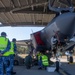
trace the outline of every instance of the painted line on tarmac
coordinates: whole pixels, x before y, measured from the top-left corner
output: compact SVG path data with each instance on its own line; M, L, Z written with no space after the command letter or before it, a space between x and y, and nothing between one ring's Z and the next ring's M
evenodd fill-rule
M63 75L68 75L66 73L61 70L59 70L59 73Z
M62 75L72 75L70 74L61 68L59 70L59 74Z

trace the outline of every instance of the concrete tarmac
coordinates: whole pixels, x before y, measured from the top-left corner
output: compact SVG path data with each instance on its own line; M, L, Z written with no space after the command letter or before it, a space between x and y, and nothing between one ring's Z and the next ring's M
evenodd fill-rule
M17 74L15 75L60 75L56 72L49 72L46 70L38 70L38 68L39 67L35 66L30 69L29 70L24 67L26 66L15 66L14 68L14 72L15 70Z
M67 73L69 73L66 75L75 75L75 63L71 64L66 63L62 63L61 68Z
M46 70L38 70L38 68L39 67L35 66L30 69L29 70L24 67L26 66L16 66L15 65L14 70L17 74L15 75L75 75L75 64L73 64L61 63L63 64L59 67L64 71L60 73L59 73L55 71L53 72L49 72ZM61 71L61 70L60 69L60 71Z
M56 72L49 72L46 70L38 70L38 67L36 66L34 66L30 69L28 70L24 67L26 66L16 66L14 67L14 71L18 72L17 73L16 75L75 75L75 64L69 64L67 63L67 59L65 58L60 58L61 63L60 68L63 70L62 74L59 73L55 71ZM75 56L74 58L74 63L75 61ZM55 61L55 59L51 59L54 61ZM65 71L66 73L67 74L64 73Z

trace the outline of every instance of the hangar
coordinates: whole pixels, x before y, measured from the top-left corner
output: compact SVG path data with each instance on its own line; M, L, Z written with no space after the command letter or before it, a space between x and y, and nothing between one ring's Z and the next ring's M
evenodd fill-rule
M29 27L30 26L36 26L34 27L39 26L41 27L42 26L47 26L48 23L54 18L56 13L53 11L49 10L48 4L49 6L48 2L49 4L49 0L0 0L0 27L7 26L17 27L21 26L19 27L25 26ZM69 3L70 0L50 0L51 2L51 4L54 8L54 6L61 7L66 7L70 5L66 2L68 1ZM75 0L71 0L74 7L75 9ZM22 40L21 42L20 40L20 45L23 45L23 41L25 43L25 40ZM19 45L19 42L18 43Z
M41 26L39 27L43 26L47 26L48 23L54 18L56 13L53 11L49 10L48 4L49 6L48 2L49 4L49 0L0 0L0 27L6 26L19 27L19 26L21 27L25 26L30 27L28 26L33 26L37 27L35 26ZM70 5L66 2L68 1L69 2L70 0L50 0L51 2L51 4L54 8L54 6L61 7L66 7ZM26 42L26 40L20 40L22 41L17 41L17 44L20 45L27 45ZM75 9L75 0L71 0L74 7ZM28 42L30 41L28 40L27 40Z
M56 13L50 10L49 11L48 5L48 1L50 0L0 0L0 27L7 26L17 27L21 26L19 27L28 26L26 27L32 26L36 26L34 27L39 26L45 26L54 18ZM67 7L68 5L66 1L70 1L68 0L51 0L51 4L52 6L63 7ZM31 40L20 40L22 41L17 41L17 45L19 46L28 45L28 44L30 45ZM75 0L71 0L74 6L75 9ZM20 75L19 73L18 75Z

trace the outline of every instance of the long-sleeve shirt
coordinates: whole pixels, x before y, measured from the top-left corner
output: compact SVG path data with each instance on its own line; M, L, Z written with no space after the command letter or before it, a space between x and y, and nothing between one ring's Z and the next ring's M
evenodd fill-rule
M14 45L14 52L18 51L17 50L17 47L15 43Z

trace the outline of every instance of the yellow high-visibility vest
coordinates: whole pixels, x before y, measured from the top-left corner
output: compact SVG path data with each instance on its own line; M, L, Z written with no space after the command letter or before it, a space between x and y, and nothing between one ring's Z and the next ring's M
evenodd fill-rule
M42 64L45 66L49 66L48 57L46 55L42 55Z
M8 44L8 39L4 37L0 37L0 51L3 51L5 48L6 50L6 48ZM4 57L4 54L3 55Z
M40 60L40 56L43 54L39 53L37 54L38 60Z
M0 50L2 51L6 48L8 43L8 39L4 37L0 37Z
M11 44L10 55L13 54L15 54L14 49L14 42L11 42Z
M15 43L11 42L11 47L9 51L5 53L4 52L4 56L9 56L13 54L15 54L14 51L14 44Z

